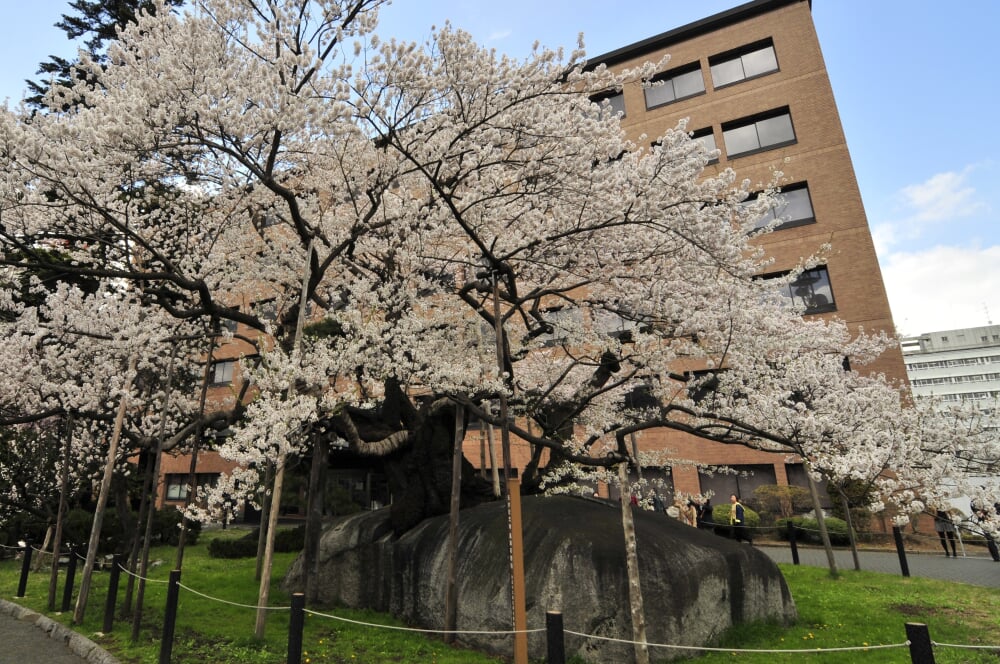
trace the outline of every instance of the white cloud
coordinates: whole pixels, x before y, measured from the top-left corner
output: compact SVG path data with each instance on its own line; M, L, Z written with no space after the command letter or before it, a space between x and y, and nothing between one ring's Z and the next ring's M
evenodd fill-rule
M1000 247L995 245L983 249L972 247L938 246L924 250L890 253L881 259L884 280L897 329L906 336L935 331L987 325L990 318L996 323L1000 318Z
M905 186L896 193L901 218L883 221L873 226L873 237L879 254L883 254L899 244L919 239L934 226L977 215L989 210L989 206L975 187L969 184L969 177L976 167L968 166L960 172L950 171L936 174L921 183Z
M968 167L960 173L948 172L936 174L922 183L905 187L900 192L904 205L910 212L907 221L921 223L934 223L973 215L984 210L986 205L977 199L976 189L967 185L967 179L972 167Z
M495 31L488 36L486 41L489 43L500 41L509 37L513 32L509 29L501 30Z

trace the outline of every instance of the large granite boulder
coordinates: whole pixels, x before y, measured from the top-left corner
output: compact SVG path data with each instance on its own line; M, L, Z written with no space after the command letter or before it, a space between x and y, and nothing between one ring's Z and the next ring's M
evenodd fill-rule
M705 646L733 624L756 621L792 621L796 611L786 583L774 563L758 549L683 525L661 514L634 510L648 643ZM632 636L621 513L618 504L582 498L532 496L522 500L528 629L543 628L546 610L561 610L566 631L629 640ZM330 526L322 536L318 590L322 603L389 612L413 625L431 629L444 629L448 516L426 520L400 538L393 537L386 510L344 517ZM457 630L511 631L507 521L504 502L494 502L460 512ZM631 661L633 650L630 645L566 635L566 652L594 662ZM509 655L512 651L512 636L460 635L459 641L484 651ZM300 555L284 581L286 589L302 588L302 559ZM529 651L533 658L545 657L545 636L543 632L529 635ZM651 653L656 660L691 653L657 648Z

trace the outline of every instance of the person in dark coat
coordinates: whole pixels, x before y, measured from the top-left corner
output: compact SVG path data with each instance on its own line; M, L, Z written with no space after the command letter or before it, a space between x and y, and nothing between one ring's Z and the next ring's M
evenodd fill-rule
M954 523L948 510L937 509L934 516L934 527L946 556L957 557L956 548L956 536ZM948 546L949 542L951 547L951 553L949 554Z
M711 501L707 499L700 504L698 512L697 527L700 529L714 531L715 525L712 510Z

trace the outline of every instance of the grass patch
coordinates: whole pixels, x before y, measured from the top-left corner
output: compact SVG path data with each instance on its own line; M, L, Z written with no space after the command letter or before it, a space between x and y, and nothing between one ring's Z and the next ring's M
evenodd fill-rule
M905 622L927 623L933 642L969 645L1000 645L1000 590L923 578L911 578L865 571L844 571L838 579L831 579L826 568L779 565L789 585L799 613L798 623L791 627L772 625L745 625L729 631L719 646L736 649L823 649L868 645L899 644L906 641ZM907 648L861 652L824 653L807 660L827 664L853 664L859 662L908 664L911 660ZM801 654L779 654L712 653L699 658L699 663L740 662L775 664L786 661L797 663L808 656ZM937 646L934 651L937 664L966 663L997 663L1000 659L999 651L957 649Z
M1000 643L1000 590L934 580L848 570L835 580L822 568L780 565L797 604L800 619L795 626L745 625L728 632L718 646L735 649L818 649L904 643L906 622L928 623L932 639L940 644L993 645ZM209 661L218 664L283 664L287 650L288 611L270 611L264 640L254 640L255 610L209 600L182 589L173 652L174 662ZM370 628L307 614L304 638L304 662L353 663L423 662L441 664L481 664L502 660L445 644L441 640L414 633ZM147 583L143 626L138 643L130 642L130 622L120 618L109 635L96 635L102 624L108 574L100 571L94 577L85 622L77 629L129 664L158 662L166 583ZM255 559L228 560L208 558L207 547L213 538L239 538L245 531L208 531L197 545L186 549L181 583L205 594L239 604L256 605ZM827 663L909 663L908 648L825 654L821 655L713 653L697 658L705 663L740 661L773 664L804 661ZM20 572L20 561L0 561L0 596L45 614L48 571L30 575L26 598L14 599ZM1000 658L997 652L938 647L934 649L938 664L967 663L997 664ZM270 605L289 607L289 597L277 586L295 555L276 553ZM385 614L339 609L325 612L355 621L399 626L403 624ZM150 572L150 579L166 582L175 554L174 547L155 548L150 558L166 561ZM665 661L666 651L652 648L653 661ZM122 575L118 603L124 599L127 576ZM71 613L52 617L68 625Z

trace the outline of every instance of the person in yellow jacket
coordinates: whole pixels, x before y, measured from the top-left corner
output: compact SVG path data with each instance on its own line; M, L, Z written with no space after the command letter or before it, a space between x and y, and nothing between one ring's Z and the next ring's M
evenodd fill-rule
M731 507L730 514L730 522L731 536L738 542L743 540L752 545L752 540L749 529L747 528L745 514L745 508L740 502L737 494L732 494L730 498Z

